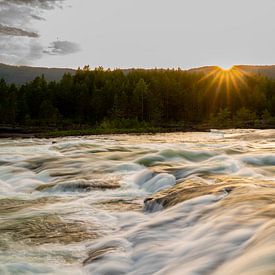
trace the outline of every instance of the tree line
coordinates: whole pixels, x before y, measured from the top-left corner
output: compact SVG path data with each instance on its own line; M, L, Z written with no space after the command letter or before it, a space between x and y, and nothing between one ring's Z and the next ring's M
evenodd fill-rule
M173 125L196 125L207 124L218 127L233 126L244 126L249 127L257 124L275 126L275 81L259 75L239 74L220 72L207 75L203 73L190 72L179 69L154 69L150 70L136 69L125 71L119 69L113 70L105 70L101 67L93 70L86 66L82 69L78 69L74 75L66 73L60 81L46 81L43 75L37 77L32 81L20 86L12 84L7 84L4 80L0 80L0 124L5 125L41 126L70 127L95 126L114 128L134 128L146 125L162 127Z

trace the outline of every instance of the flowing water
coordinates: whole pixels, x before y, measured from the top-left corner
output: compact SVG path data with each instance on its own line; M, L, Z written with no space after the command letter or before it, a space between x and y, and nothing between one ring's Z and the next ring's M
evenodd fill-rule
M148 135L119 135L47 139L0 139L0 274L199 274L275 274L275 130L227 130L204 133L179 133Z

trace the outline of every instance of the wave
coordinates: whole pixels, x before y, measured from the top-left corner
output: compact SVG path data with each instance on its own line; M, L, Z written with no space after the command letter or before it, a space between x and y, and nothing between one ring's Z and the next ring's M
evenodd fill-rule
M208 133L179 133L148 135L98 136L90 137L18 140L0 140L0 251L0 273L7 273L52 274L152 274L214 274L271 274L274 270L275 254L274 235L275 191L274 180L275 170L274 141L275 131L233 130Z

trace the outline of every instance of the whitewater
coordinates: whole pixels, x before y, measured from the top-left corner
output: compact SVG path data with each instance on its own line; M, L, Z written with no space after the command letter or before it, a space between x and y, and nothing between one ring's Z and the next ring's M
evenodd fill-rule
M148 274L211 274L218 275L235 274L255 275L275 274L275 130L215 130L208 132L172 133L149 135L112 135L42 139L0 139L0 274L135 274L139 275Z

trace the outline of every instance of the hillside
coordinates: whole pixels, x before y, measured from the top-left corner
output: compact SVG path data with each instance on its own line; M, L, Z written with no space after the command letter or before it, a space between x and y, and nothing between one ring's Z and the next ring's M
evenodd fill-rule
M14 83L18 85L31 81L37 76L44 75L45 79L48 81L60 80L64 74L64 73L68 73L75 74L75 70L67 68L47 68L39 67L17 66L13 66L0 63L0 79L3 78L8 84ZM242 65L238 65L234 66L240 69L249 73L262 74L260 75L266 76L272 79L275 79L275 65L271 66L258 66ZM210 73L218 68L217 66L206 66L204 67L194 68L187 71L191 72L206 73ZM123 71L127 74L131 69Z
M0 62L0 79L2 78L8 83L13 83L19 85L31 81L37 76L39 76L44 75L46 80L50 81L59 80L61 79L64 74L65 73L69 73L74 74L76 70L65 68L44 68L38 67L18 66L14 66L2 64Z
M247 72L259 74L270 78L275 79L275 65L265 66L255 66L243 65L239 65L235 67L237 67Z
M245 65L238 65L234 66L234 67L239 69L245 72L255 74L259 74L267 77L273 79L275 79L275 65L267 66L263 66ZM210 73L218 68L217 66L207 66L203 67L195 68L188 70L189 72L206 73L206 74Z

